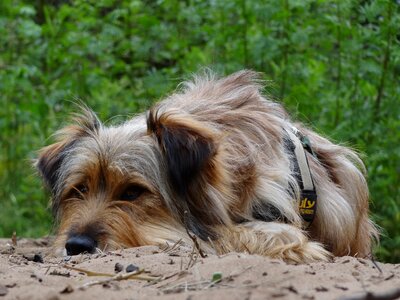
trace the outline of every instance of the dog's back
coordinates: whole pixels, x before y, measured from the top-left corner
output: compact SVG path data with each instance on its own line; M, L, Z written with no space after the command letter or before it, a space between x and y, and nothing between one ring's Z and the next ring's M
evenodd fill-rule
M263 97L260 91L262 86L257 73L250 71L241 71L223 79L215 80L212 75L196 77L193 82L185 83L182 92L174 94L156 108L160 114L167 113L198 122L205 130L210 132L217 149L215 165L223 175L220 179L221 186L230 192L223 197L224 205L217 205L222 210L227 210L230 218L235 222L255 219L265 221L282 221L301 227L302 220L299 214L299 187L292 161L296 159L288 150L285 140L287 136L286 132L293 126L309 138L316 157L307 153L308 160L315 183L318 197L318 206L315 219L307 230L312 239L322 242L335 255L352 255L367 256L371 250L371 238L378 238L378 232L368 216L368 189L365 177L365 168L357 154L347 147L336 145L299 123L293 123L281 105ZM221 211L218 215L227 215Z

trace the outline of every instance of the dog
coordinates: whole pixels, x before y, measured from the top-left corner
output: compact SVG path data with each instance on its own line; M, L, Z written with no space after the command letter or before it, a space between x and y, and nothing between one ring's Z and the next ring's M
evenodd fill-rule
M261 255L296 263L327 261L333 256L350 255L360 257L369 257L373 240L378 238L378 230L369 217L368 190L363 163L356 153L349 148L334 144L303 125L292 121L283 106L262 96L263 83L258 72L243 70L221 79L211 74L196 76L190 81L183 83L177 91L150 109L119 125L105 126L89 108L81 107L82 113L75 115L70 124L56 133L56 142L40 150L35 165L51 195L51 208L58 225L58 233L54 245L56 252L71 255L146 245L164 245L182 241L190 245L194 241L205 252L220 254L235 251Z

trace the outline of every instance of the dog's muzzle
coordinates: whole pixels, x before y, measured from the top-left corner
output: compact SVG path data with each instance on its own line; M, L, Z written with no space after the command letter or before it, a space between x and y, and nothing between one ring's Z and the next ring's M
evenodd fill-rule
M71 256L72 255L77 255L83 253L94 253L95 250L97 246L97 241L90 237L85 235L77 235L69 238L66 243L65 246L66 252L67 250L67 255Z

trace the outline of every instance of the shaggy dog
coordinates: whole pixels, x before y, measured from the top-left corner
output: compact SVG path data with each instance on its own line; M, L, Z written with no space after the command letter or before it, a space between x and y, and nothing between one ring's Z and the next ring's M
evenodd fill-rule
M174 243L180 240L191 244L193 239L201 250L219 254L231 251L242 251L300 263L329 259L333 255L337 256L350 255L365 257L371 253L371 239L379 234L368 216L368 191L363 163L352 150L332 143L299 123L293 123L282 106L263 97L260 92L262 82L254 71L242 71L218 80L213 75L199 76L183 84L181 89L156 105L145 114L141 114L118 126L104 126L93 112L84 107L82 115L75 116L72 124L57 132L57 142L40 150L36 165L52 195L52 210L59 225L55 248L69 255L128 247ZM310 181L314 191L305 190L305 180Z

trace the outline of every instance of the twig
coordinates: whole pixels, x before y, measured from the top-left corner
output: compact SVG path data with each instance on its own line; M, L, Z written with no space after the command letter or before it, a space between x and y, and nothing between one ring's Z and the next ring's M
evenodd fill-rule
M192 262L195 250L195 246L194 248L193 246L191 254L189 255L189 259L190 258L188 263L186 267L186 271L187 270L190 268L191 262Z
M228 276L222 279L225 279L229 281L236 277L237 277L253 267L254 266L247 266L247 267L240 271L234 272L232 273Z
M17 247L17 238L16 231L13 231L11 240L12 242L12 246Z
M160 289L162 289L166 287L177 280L178 280L184 276L184 275L188 275L190 273L186 270L181 271L177 272L176 272L172 274L162 277L158 282L162 281L167 280L175 276L179 276L174 281L164 284L158 287Z
M377 263L373 254L371 252L371 260L374 265L378 270L382 275L383 273L383 271L382 270Z
M162 250L162 252L167 253L169 253L173 251L178 247L176 246L179 246L182 241L182 238L180 239L172 245L172 247L169 246L167 242L167 244L165 248L160 250Z
M124 274L119 274L115 275L113 274L96 272L84 269L63 265L63 267L72 270L85 273L88 276L101 276L110 277L112 278L105 279L105 282L116 280L116 281L128 279L145 280L156 280L160 278L161 277L144 275L138 276L138 275L144 272L144 269L140 269L137 271Z
M185 229L188 235L192 240L199 253L202 258L205 258L206 256L201 249L198 243L197 238L193 233L193 235L189 232L187 224L187 216L188 212L186 210L184 213L184 217Z
M88 276L98 276L113 277L114 275L115 274L104 273L96 272L80 268L68 266L69 265L62 265L64 268L76 271L85 273Z
M79 287L79 289L83 290L87 288L88 287L96 285L101 285L109 283L114 281L118 281L131 279L140 280L150 281L157 280L160 278L158 277L143 275L140 274L144 272L144 271L145 270L141 269L136 272L134 272L123 274L118 274L110 278L105 279L103 280L99 280L93 281L86 283Z
M177 293L183 291L183 290L188 291L193 291L201 289L203 289L205 285L209 285L210 281L201 281L197 282L189 283L186 281L185 281L172 286L162 290L165 294L173 293Z

